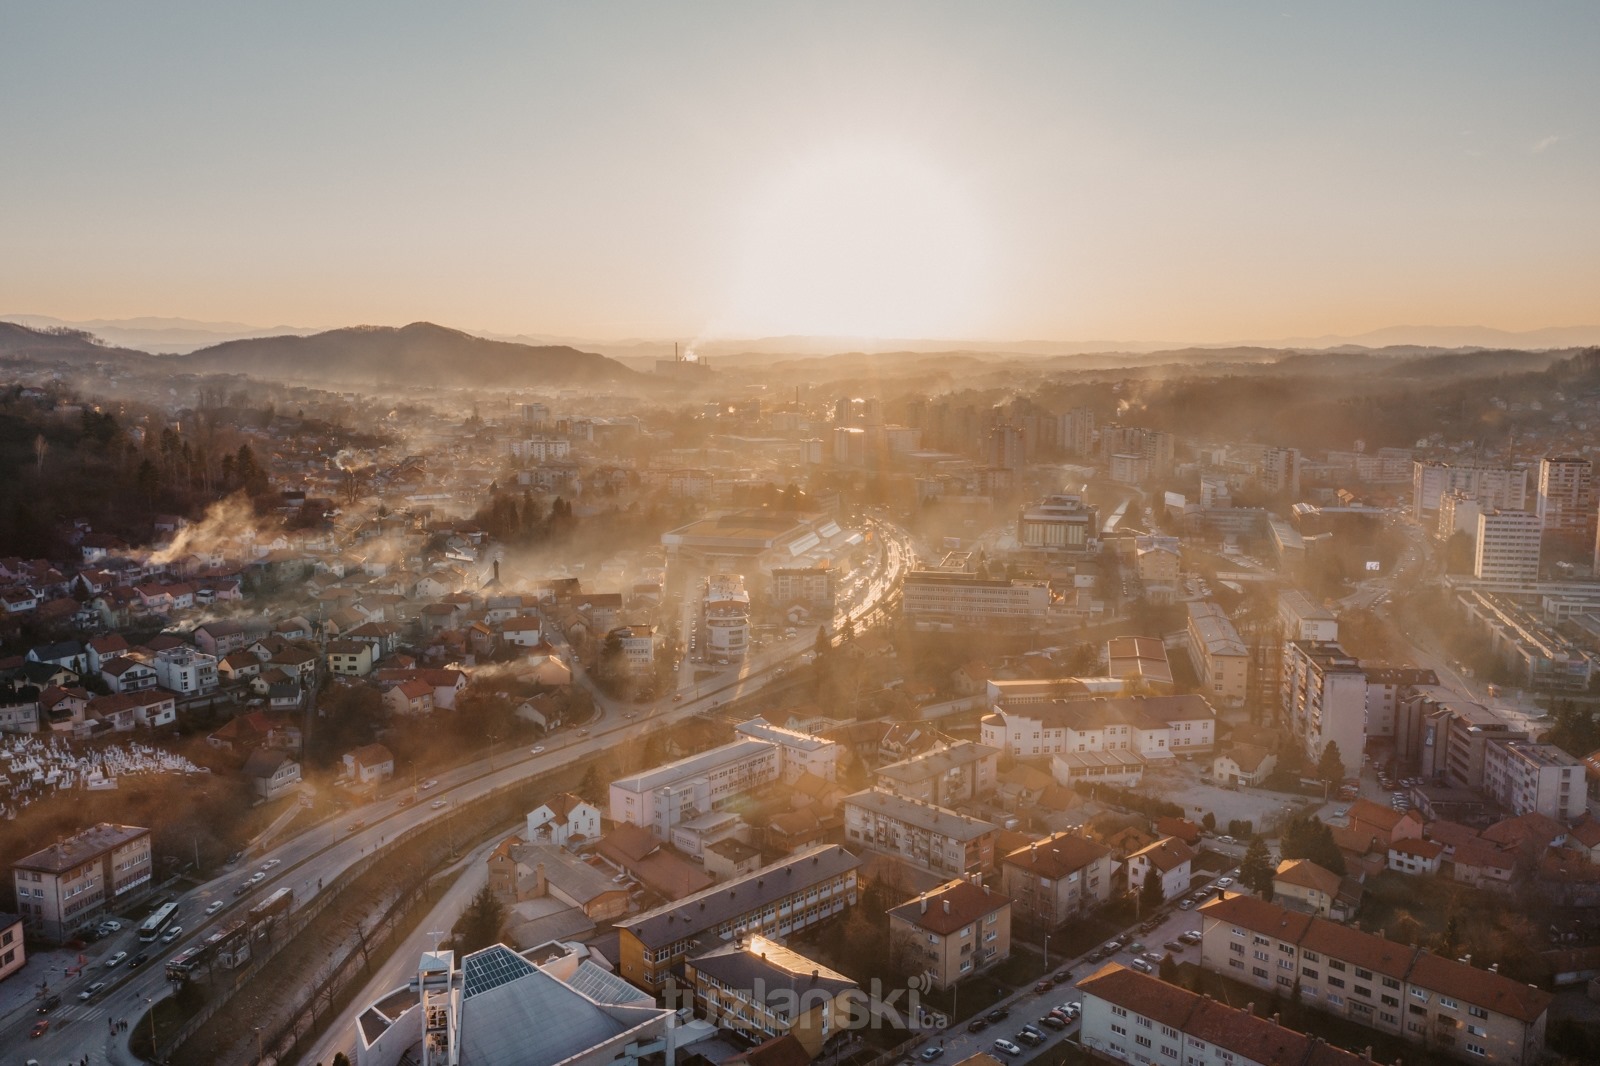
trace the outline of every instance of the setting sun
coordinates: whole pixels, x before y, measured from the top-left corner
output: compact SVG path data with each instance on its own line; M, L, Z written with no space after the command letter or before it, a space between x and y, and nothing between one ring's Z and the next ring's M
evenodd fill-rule
M959 182L921 159L896 151L853 147L837 149L805 159L758 193L747 208L731 304L718 332L762 334L807 334L846 337L956 337L970 334L982 324L988 268L984 227Z

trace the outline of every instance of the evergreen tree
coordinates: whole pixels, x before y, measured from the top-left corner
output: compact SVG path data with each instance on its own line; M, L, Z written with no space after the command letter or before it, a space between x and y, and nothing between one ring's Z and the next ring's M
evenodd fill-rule
M1264 838L1257 836L1252 839L1240 866L1239 880L1249 889L1270 900L1272 893L1272 879L1275 871L1272 864L1270 854Z
M1140 913L1147 916L1154 914L1165 900L1165 895L1161 875L1152 862L1147 866L1145 876L1139 892Z
M1318 779L1330 786L1339 784L1343 780L1344 772L1342 755L1336 742L1330 741L1324 748L1321 754L1318 765Z
M459 936L458 951L464 955L492 945L499 941L506 916L506 908L486 883L467 905L454 929Z

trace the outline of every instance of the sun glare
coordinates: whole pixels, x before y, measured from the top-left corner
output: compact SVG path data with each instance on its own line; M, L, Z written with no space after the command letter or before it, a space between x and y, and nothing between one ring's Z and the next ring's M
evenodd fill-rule
M954 338L974 335L982 326L983 285L986 275L983 228L959 184L921 160L885 150L838 150L806 160L766 188L748 209L733 300L719 332L748 335L804 335L861 338Z

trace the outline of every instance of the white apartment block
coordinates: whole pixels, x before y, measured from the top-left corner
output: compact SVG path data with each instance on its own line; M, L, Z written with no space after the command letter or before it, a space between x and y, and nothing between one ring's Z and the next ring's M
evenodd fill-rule
M658 636L656 627L649 625L632 625L616 628L607 636L617 635L621 647L622 658L628 672L636 677L650 674L654 667Z
M1281 703L1285 721L1298 737L1313 767L1329 743L1337 743L1347 776L1355 776L1362 766L1366 737L1367 676L1356 659L1346 654L1336 643L1293 641L1285 643Z
M536 435L524 440L513 442L511 447L512 453L518 459L539 463L567 458L570 453L571 443L566 438L543 435Z
M662 840L670 839L674 826L720 809L760 788L776 783L781 778L783 749L778 745L764 740L745 738L611 783L609 791L610 816L614 822L625 822L650 829Z
M1190 752L1209 751L1214 746L1216 713L1203 697L1195 695L1059 701L1002 706L981 719L980 742L1020 758L1100 751L1128 751L1147 759L1163 759Z
M1521 510L1527 506L1527 472L1525 468L1469 464L1455 464L1434 460L1415 460L1413 464L1413 519L1421 521L1425 515L1437 512L1442 495L1459 489L1479 499L1486 508Z
M1539 572L1541 530L1539 517L1531 512L1516 510L1493 510L1479 514L1474 557L1474 577L1484 580L1535 580Z
M1372 1060L1279 1025L1277 1021L1167 983L1113 962L1081 981L1077 987L1082 996L1080 1044L1098 1058L1147 1066L1345 1066L1372 1066Z
M993 824L929 804L919 803L879 790L868 790L846 797L843 807L845 843L894 856L935 874L957 877L993 871L995 861L995 844L999 831Z
M1231 621L1217 604L1207 601L1196 601L1188 603L1189 617L1187 632L1191 656L1205 691L1209 697L1229 706L1241 705L1245 699L1249 661L1248 651Z
M808 733L773 725L761 718L754 718L735 727L735 732L744 737L772 743L780 747L781 781L790 785L803 774L809 773L826 781L835 781L841 748L837 743Z
M1297 912L1245 895L1229 895L1201 908L1201 967L1263 991L1296 997L1304 1005L1469 1061L1529 1066L1543 1058L1545 1024L1553 995L1534 986L1340 923Z
M1338 621L1329 609L1312 601L1305 593L1293 588L1280 592L1278 602L1278 618L1283 630L1283 639L1332 642L1338 640Z
M161 687L182 695L204 694L211 691L218 686L217 660L214 656L190 647L176 647L157 652L153 665Z
M1593 529L1596 512L1592 486L1592 464L1589 459L1576 456L1550 456L1542 459L1539 467L1536 509L1542 528L1548 532L1581 537Z
M1519 741L1489 741L1484 750L1483 787L1485 794L1515 816L1536 812L1566 825L1580 817L1586 809L1586 778L1583 764L1561 749L1551 745Z

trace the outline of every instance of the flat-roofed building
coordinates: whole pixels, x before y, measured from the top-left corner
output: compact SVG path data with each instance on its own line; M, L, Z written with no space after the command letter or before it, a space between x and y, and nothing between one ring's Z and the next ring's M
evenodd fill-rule
M1448 463L1435 460L1415 460L1413 464L1413 517L1419 521L1438 510L1440 498L1445 493L1459 490L1477 498L1484 507L1520 510L1527 505L1527 472L1526 468L1462 463Z
M1596 512L1592 483L1592 462L1587 457L1569 456L1544 456L1539 465L1536 510L1544 531L1578 539L1594 533Z
M1366 732L1368 737L1394 737L1396 731L1400 701L1419 687L1439 685L1437 676L1432 669L1409 667L1390 667L1362 664L1367 679L1366 706Z
M1300 913L1246 895L1227 895L1202 907L1202 967L1270 993L1297 996L1302 1004L1470 1061L1529 1064L1542 1058L1550 993L1502 975L1365 932L1345 924Z
M1045 928L1053 928L1096 909L1110 901L1114 876L1119 865L1109 847L1075 833L1059 832L1006 854L1001 862L1002 891L1013 901L1013 916L1030 924Z
M1366 741L1367 678L1357 659L1346 654L1338 644L1312 641L1290 641L1284 645L1281 703L1285 723L1294 731L1313 766L1330 744L1336 744L1347 776L1354 776L1362 767Z
M923 630L995 629L1014 631L1034 628L1045 620L1050 602L1049 588L1047 582L988 576L965 571L940 569L936 570L913 570L904 577L902 588L902 611L908 623Z
M1208 697L1228 706L1240 706L1245 699L1249 666L1249 652L1231 621L1218 605L1209 601L1193 601L1188 604L1189 619L1187 626L1188 644L1197 674Z
M1496 509L1478 514L1473 576L1478 579L1492 581L1530 581L1539 577L1541 533L1538 515L1526 511Z
M787 784L792 784L805 774L810 774L825 781L834 781L837 777L837 769L841 748L836 742L808 733L775 725L758 716L736 726L734 731L741 736L768 742L780 747L780 779Z
M102 823L72 835L12 863L17 908L28 931L48 941L61 942L112 907L123 907L149 893L153 868L149 828Z
M706 516L663 534L662 543L671 559L689 561L706 567L721 568L751 576L778 566L794 567L800 557L813 550L842 541L847 537L834 518L826 514L749 508Z
M977 799L994 791L997 785L997 764L1002 749L969 741L956 741L939 744L931 750L880 767L873 776L877 787L911 800L945 806Z
M1583 763L1554 745L1514 741L1491 741L1484 750L1484 793L1515 816L1537 813L1565 824L1576 820L1586 811L1587 793Z
M782 748L769 741L745 738L611 783L609 791L610 815L614 822L624 822L649 828L661 839L670 839L675 825L721 809L757 790L780 781L782 770Z
M816 607L831 607L835 601L834 570L827 562L808 567L779 567L771 570L772 588L772 598L775 605L785 607L796 603Z
M1083 996L1080 1042L1093 1056L1131 1063L1182 1063L1193 1066L1371 1066L1372 1060L1281 1025L1276 1018L1259 1017L1247 1009L1229 1005L1112 962L1080 982L1077 989Z
M929 981L927 986L943 989L1004 962L1010 954L1012 900L982 884L957 878L912 898L889 911L891 959L898 972L919 973Z
M705 624L705 645L707 655L733 658L743 656L748 649L750 640L750 600L742 577L737 574L716 574L707 579L702 602L702 618Z
M619 922L619 968L624 979L654 994L660 992L674 969L699 948L705 935L734 937L750 934L784 937L844 912L857 901L857 872L862 862L840 846L826 845L813 848L745 875Z
M1124 636L1111 638L1106 645L1108 675L1138 687L1148 694L1166 694L1172 692L1173 676L1165 645L1161 640L1149 637Z
M1419 774L1429 780L1441 779L1452 787L1477 791L1483 789L1487 746L1492 741L1528 740L1527 732L1484 705L1459 697L1452 691L1437 687L1420 687L1399 701L1396 728L1396 753L1403 759L1417 763Z
M992 871L995 859L994 846L999 830L993 824L933 805L906 799L882 790L870 789L846 797L843 806L845 839L848 843L895 857L936 874L959 876Z

